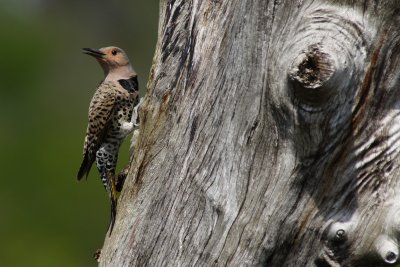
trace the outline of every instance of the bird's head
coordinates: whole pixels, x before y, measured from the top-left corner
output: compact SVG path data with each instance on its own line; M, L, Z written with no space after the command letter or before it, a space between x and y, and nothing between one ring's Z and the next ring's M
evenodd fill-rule
M87 48L83 48L83 52L96 58L96 59L100 64L103 69L105 76L112 73L121 73L121 75L127 72L132 72L132 68L129 61L127 54L120 48L113 46L109 46L111 47L106 47L98 49Z

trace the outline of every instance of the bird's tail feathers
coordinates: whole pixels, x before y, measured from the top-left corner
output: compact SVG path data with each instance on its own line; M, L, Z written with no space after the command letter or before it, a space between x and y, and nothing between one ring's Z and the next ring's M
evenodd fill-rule
M116 215L117 199L114 199L112 196L111 201L111 218L109 228L109 235L110 237L113 230L115 222Z
M109 196L111 204L111 218L108 232L110 237L113 230L115 222L116 215L117 201L117 192L116 187L115 178L114 174L109 172L104 169L106 168L103 168L99 170L101 174L101 178L104 186Z
M78 181L82 179L83 176L86 176L86 179L89 173L91 168L92 162L91 163L87 155L88 154L85 154L79 170L77 175L77 179Z

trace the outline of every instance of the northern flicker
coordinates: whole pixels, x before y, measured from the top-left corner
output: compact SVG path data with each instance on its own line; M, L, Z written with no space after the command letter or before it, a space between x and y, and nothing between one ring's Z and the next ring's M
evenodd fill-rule
M117 200L117 182L115 176L115 172L117 161L119 148L125 137L132 132L136 125L131 121L133 109L139 102L138 84L137 75L133 69L125 52L121 49L117 47L106 47L98 50L89 48L83 48L83 52L94 57L100 64L104 72L105 78L97 88L89 106L88 125L84 143L83 160L78 173L77 178L79 180L84 176L88 175L92 165L95 160L103 184L108 194L111 201L111 220L109 228L109 233L111 234L115 221Z

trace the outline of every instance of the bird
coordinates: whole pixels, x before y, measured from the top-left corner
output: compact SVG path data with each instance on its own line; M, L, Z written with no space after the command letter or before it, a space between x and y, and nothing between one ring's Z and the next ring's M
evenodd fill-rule
M87 48L83 48L83 52L88 55L92 56L97 60L104 72L104 79L97 88L91 100L89 107L88 124L84 141L83 155L83 159L77 175L77 181L81 180L85 176L87 177L94 162L95 162L100 175L101 180L108 194L111 204L111 218L109 226L109 235L111 235L115 223L117 202L117 191L121 190L120 185L121 181L116 181L115 173L118 157L119 149L125 137L131 133L138 125L135 121L131 121L134 109L139 103L139 87L137 74L132 67L126 53L120 48L113 46L97 49Z

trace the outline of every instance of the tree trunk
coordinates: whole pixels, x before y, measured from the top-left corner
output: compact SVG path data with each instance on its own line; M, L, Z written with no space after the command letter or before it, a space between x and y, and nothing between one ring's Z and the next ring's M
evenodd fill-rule
M106 238L100 259L100 266L384 266L398 262L400 237L400 154L400 5L398 1L348 0L298 0L294 1L274 0L161 0L158 42L148 85L148 92L140 114L141 127L130 171L119 200L116 223L112 235Z

